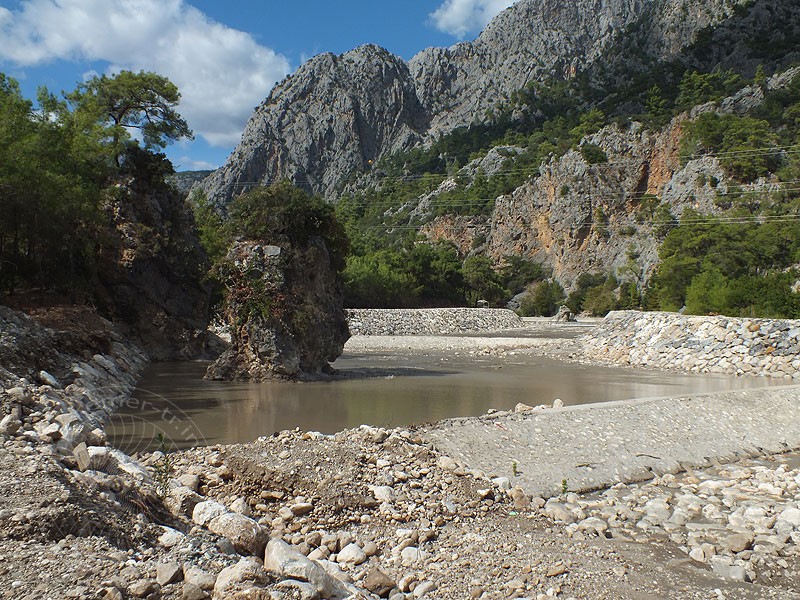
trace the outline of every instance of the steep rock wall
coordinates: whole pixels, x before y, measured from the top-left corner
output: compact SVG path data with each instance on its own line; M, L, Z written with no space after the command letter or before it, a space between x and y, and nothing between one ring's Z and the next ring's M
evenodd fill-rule
M560 2L553 0L521 0L497 16L477 39L447 48L427 48L407 63L378 46L366 45L339 56L324 54L314 57L278 85L252 115L240 143L223 166L201 184L211 199L221 204L253 186L272 183L286 177L308 190L334 199L341 184L353 174L367 172L379 157L432 141L438 135L483 119L486 111L498 105L529 83L553 77L570 77L587 67L619 60L621 80L629 79L631 69L672 55L691 44L703 27L724 23L745 0L624 0ZM694 55L685 59L691 63L715 59L706 48L701 59ZM633 47L620 41L635 32ZM777 0L761 0L758 5L775 5ZM768 9L757 13L767 19ZM726 35L743 35L734 30Z
M569 291L581 273L616 272L630 266L626 273L640 284L647 281L658 264L658 253L665 217L654 208L663 202L677 218L687 209L710 215L722 212L716 202L719 194L725 194L732 183L716 157L704 156L682 163L680 156L681 131L685 123L705 112L745 114L761 105L765 94L760 88L747 87L731 97L699 106L677 117L657 134L644 130L637 122L625 129L611 125L584 139L583 143L596 144L607 154L608 162L590 165L576 149L539 167L540 176L530 179L511 194L497 199L490 220L490 232L487 239L487 251L496 262L506 255L522 256L551 267L555 278ZM785 88L800 71L797 67L770 78L765 87L769 90ZM777 185L771 180L761 180L738 188L768 191ZM638 255L633 265L630 258L631 251Z
M378 46L366 45L339 56L328 53L315 56L273 89L269 97L255 110L244 131L242 140L223 166L201 184L210 198L223 203L254 186L273 183L285 177L304 189L333 197L340 182L351 173L366 170L380 155L409 148L421 140L428 126L428 115L419 103L406 63Z

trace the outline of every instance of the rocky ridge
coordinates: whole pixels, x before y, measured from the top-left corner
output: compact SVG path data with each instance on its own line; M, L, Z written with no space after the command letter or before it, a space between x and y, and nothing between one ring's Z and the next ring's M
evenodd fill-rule
M201 186L212 201L223 203L255 186L274 183L286 178L302 188L333 198L343 174L365 171L383 154L406 149L421 141L428 124L428 116L418 100L407 66L401 59L374 45L365 45L339 56L328 53L316 56L300 67L297 72L275 86L270 95L255 111L244 130L242 140L223 166L208 177Z
M681 131L687 120L706 112L744 114L763 104L764 94L760 87L747 87L733 96L696 107L690 112L678 116L659 133L648 132L636 122L624 129L612 124L583 139L581 144L596 144L607 154L608 162L590 165L577 149L541 165L539 177L530 179L509 195L499 197L489 218L486 251L497 262L507 255L520 256L534 260L552 269L554 278L567 290L572 289L579 274L592 272L617 273L633 279L642 288L657 267L664 216L657 215L653 202L664 204L678 219L687 208L706 215L721 214L719 198L724 198L733 185L743 191L771 191L780 186L766 178L749 184L737 184L729 178L716 156L702 156L682 164L679 154ZM793 68L768 79L766 90L782 89L800 73L800 69ZM435 223L425 230L431 238L438 239ZM463 247L469 240L456 244Z
M565 4L546 0L521 0L497 16L476 40L445 48L428 48L407 63L377 46L366 45L339 56L324 54L314 57L273 89L269 97L256 110L247 125L242 140L223 166L203 182L201 187L214 202L223 203L253 186L273 183L285 177L308 190L333 199L344 180L353 174L369 171L377 158L433 140L437 135L481 119L487 110L500 107L514 91L551 76L570 77L594 64L605 62L605 53L635 24L643 37L637 47L651 60L669 57L691 44L701 29L725 22L745 0L666 1L657 4L644 0L616 0L599 4L587 1ZM636 53L620 52L625 63ZM769 16L769 6L758 13Z

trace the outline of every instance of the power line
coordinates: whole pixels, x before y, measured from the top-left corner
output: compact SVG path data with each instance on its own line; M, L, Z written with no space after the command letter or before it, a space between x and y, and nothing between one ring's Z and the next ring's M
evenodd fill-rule
M800 154L800 144L767 147L721 152L698 153L684 156L688 160L695 160L705 158L726 158L768 156L773 156L779 154L787 154L791 155ZM462 173L464 166L460 171L454 174L433 173L386 176L381 177L380 181L392 181L407 182L428 179L455 179L459 177L475 176L473 173ZM628 158L587 165L591 170L603 170L628 165L639 165L651 162L646 158ZM538 172L542 166L546 167L549 163L542 162L540 165L501 169L485 176L488 177L499 175L519 175L532 174ZM260 186L271 186L271 181L239 181L228 184L233 187ZM313 181L307 177L296 177L291 180L295 183L305 183L312 186L321 182ZM367 174L374 171L363 172Z
M640 225L654 227L672 225L676 226L695 225L758 224L800 222L800 214L788 214L782 215L700 216L691 219L679 218L659 220L649 220L636 223ZM373 225L355 226L359 229L408 230L422 230L434 223L430 221L420 225ZM630 224L599 221L590 217L589 219L579 221L581 226L589 226L597 224L607 228L616 229L630 226ZM449 226L441 229L452 231L461 230L465 228L476 228L474 224L466 224L461 227ZM480 226L489 226L487 222Z

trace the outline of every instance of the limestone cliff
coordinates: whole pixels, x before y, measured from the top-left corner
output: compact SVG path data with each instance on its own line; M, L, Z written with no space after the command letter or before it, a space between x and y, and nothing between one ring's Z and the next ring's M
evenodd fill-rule
M211 199L222 203L255 186L273 183L285 177L304 189L333 197L340 182L350 174L368 169L373 161L383 154L406 149L421 141L428 126L428 117L418 100L407 66L401 59L376 46L366 45L339 56L328 53L315 56L273 89L270 95L255 111L245 128L241 142L223 166L201 184Z
M720 214L719 198L724 198L731 184L742 190L769 190L776 184L768 179L742 184L732 181L715 156L705 156L682 163L679 156L681 129L687 120L707 111L744 114L759 106L765 97L761 88L746 87L732 97L700 106L678 116L658 133L649 132L636 123L623 130L613 124L584 139L583 143L597 144L607 154L608 162L589 165L577 149L540 166L540 176L529 180L509 195L498 198L488 222L487 252L499 263L505 255L523 256L552 268L554 277L568 290L582 272L623 273L641 283L646 282L658 264L659 245L670 216L679 217L687 208L709 215ZM765 86L768 91L784 87L800 72L800 68L794 68L769 79ZM435 227L426 229L431 238L437 239Z
M106 222L98 255L97 280L92 296L100 314L114 321L124 333L145 348L152 360L196 359L204 351L210 310L210 292L203 282L208 266L208 260L195 234L193 217L184 204L182 196L166 185L156 185L145 177L132 176L121 181L107 194L104 207Z
M210 175L201 185L211 199L222 204L253 186L272 183L285 178L332 201L350 176L369 171L377 158L430 141L438 135L483 119L487 110L500 107L509 96L530 83L553 77L569 78L584 70L609 80L629 80L632 74L659 60L676 59L690 66L738 63L753 68L760 62L770 62L765 49L754 49L747 35L774 33L779 44L788 45L796 36L796 18L791 18L791 4L771 0L621 0L560 2L556 0L521 0L496 17L476 39L447 48L428 48L406 62L377 46L365 45L339 56L328 53L314 57L275 87L268 98L256 109L246 127L241 142L222 167ZM784 32L779 24L789 24Z

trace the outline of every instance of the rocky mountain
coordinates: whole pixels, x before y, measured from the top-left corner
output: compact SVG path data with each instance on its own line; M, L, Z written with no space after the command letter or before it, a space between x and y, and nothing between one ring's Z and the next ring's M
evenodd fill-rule
M269 97L255 110L244 131L242 140L229 159L202 184L210 199L221 203L254 186L275 182L285 177L305 189L333 197L340 183L348 174L368 169L371 163L384 154L409 148L422 141L428 128L429 117L419 101L407 65L399 58L376 46L366 45L339 56L328 53L315 56L274 88Z
M179 171L175 173L167 178L168 182L172 184L180 194L187 195L195 185L209 176L213 172L210 170L194 170L192 171Z
M201 183L211 200L223 204L242 191L285 178L332 201L348 177L371 170L378 158L431 141L438 135L485 118L486 111L501 107L510 95L532 82L572 77L591 68L607 77L629 78L632 71L672 57L690 64L762 60L769 51L730 41L757 31L774 31L782 44L791 43L794 29L777 33L774 23L793 23L795 19L781 17L793 4L766 0L586 0L565 3L549 0L521 0L495 18L477 39L447 48L427 48L407 62L374 45L363 46L339 56L327 53L314 57L278 85L252 115L240 143L223 166ZM728 56L720 56L717 47L727 48ZM715 44L722 35L727 44Z
M499 265L508 256L522 257L544 265L566 290L573 289L577 277L583 273L623 273L643 288L659 263L659 247L667 226L664 219L679 218L688 208L704 215L721 215L725 209L720 199L734 193L773 192L782 189L781 184L766 177L744 185L732 178L717 156L700 156L687 161L680 157L680 143L686 123L704 113L746 115L761 107L767 94L785 89L800 73L798 66L768 79L762 87L746 86L733 96L699 106L678 116L656 133L635 122L623 128L614 123L583 139L582 144L596 145L605 153L607 161L591 165L577 148L541 164L538 177L530 178L510 194L498 197L490 215L466 216L438 215L420 230L431 241L446 240L454 243L461 253L486 253ZM419 206L422 211L433 201L430 195L420 200ZM456 183L448 178L439 187L438 193ZM480 162L488 164L497 147Z

